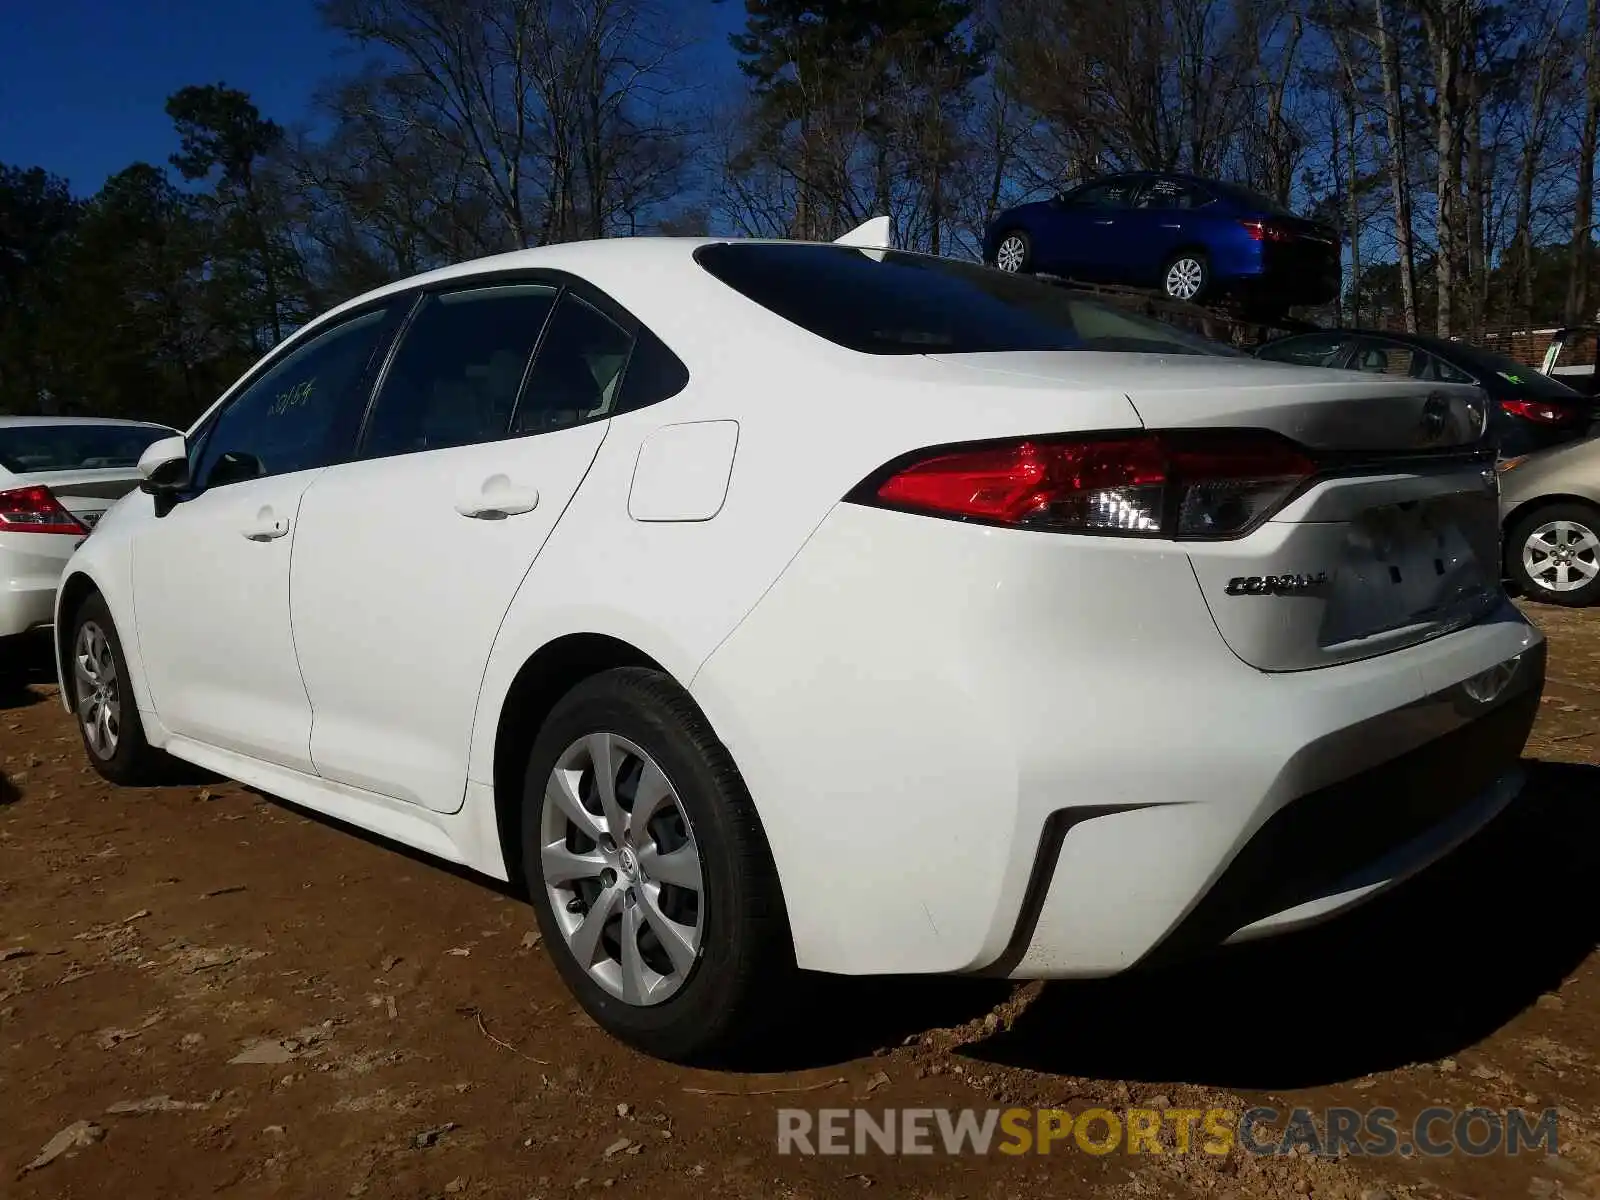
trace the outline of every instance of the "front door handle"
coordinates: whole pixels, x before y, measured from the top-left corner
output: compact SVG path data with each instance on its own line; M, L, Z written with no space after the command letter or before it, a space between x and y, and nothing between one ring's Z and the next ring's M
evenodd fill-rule
M1113 219L1097 219L1093 222L1098 225L1110 225L1114 223Z
M277 517L269 505L260 509L254 520L246 525L240 532L246 539L258 542L268 542L284 536L289 532L290 523L287 517Z
M458 499L454 509L461 515L469 518L495 520L529 512L536 508L539 498L537 490L516 485L505 474L496 474L484 480L479 487Z
M1180 230L1182 227L1181 223L1162 223L1161 228Z

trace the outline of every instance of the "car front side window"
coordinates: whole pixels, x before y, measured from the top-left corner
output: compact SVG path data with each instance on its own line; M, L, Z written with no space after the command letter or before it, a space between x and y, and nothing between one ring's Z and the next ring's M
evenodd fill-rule
M200 490L250 479L291 473L331 465L347 452L366 397L363 387L386 329L387 309L376 309L349 319L290 350L231 401L207 427L200 439L190 477Z

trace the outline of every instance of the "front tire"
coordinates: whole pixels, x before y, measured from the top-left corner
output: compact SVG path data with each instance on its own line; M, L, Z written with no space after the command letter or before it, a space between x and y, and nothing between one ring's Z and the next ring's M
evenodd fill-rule
M1600 511L1582 503L1563 502L1539 507L1518 521L1506 540L1507 571L1523 596L1565 606L1582 607L1600 602Z
M138 785L157 778L164 756L148 745L129 681L127 662L114 621L103 597L97 591L84 599L74 616L70 646L72 700L80 735L92 766L103 778L120 785Z
M540 929L563 979L595 1022L621 1040L652 1056L679 1062L711 1062L742 1050L775 1013L777 992L794 971L792 945L771 855L748 794L729 756L685 690L659 672L627 667L606 672L579 684L556 705L530 750L524 784L522 830L524 872Z

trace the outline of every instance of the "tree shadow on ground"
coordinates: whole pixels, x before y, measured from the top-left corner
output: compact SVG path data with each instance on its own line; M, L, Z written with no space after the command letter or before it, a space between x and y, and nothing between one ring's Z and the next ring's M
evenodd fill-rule
M980 1060L1069 1075L1274 1091L1326 1084L1453 1054L1491 1034L1563 980L1600 943L1600 908L1594 890L1600 863L1600 767L1529 761L1528 786L1521 799L1450 858L1362 908L1310 931L1223 950L1206 960L1104 980L1049 985L1009 1031L965 1049Z

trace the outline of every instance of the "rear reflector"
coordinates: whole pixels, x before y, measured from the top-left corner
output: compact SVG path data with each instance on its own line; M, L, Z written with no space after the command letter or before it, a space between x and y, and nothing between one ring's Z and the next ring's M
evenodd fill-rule
M1275 512L1318 468L1311 458L1293 443L1261 430L1140 434L1084 439L1038 438L936 450L885 470L854 489L849 500L898 510L1038 530L1183 538L1231 538L1247 533Z
M0 492L0 532L33 532L38 533L83 535L88 529L63 507L47 487L36 485L28 487Z
M1505 399L1500 401L1501 409L1511 415L1542 425L1560 425L1574 423L1583 419L1584 413L1576 407L1529 399Z

